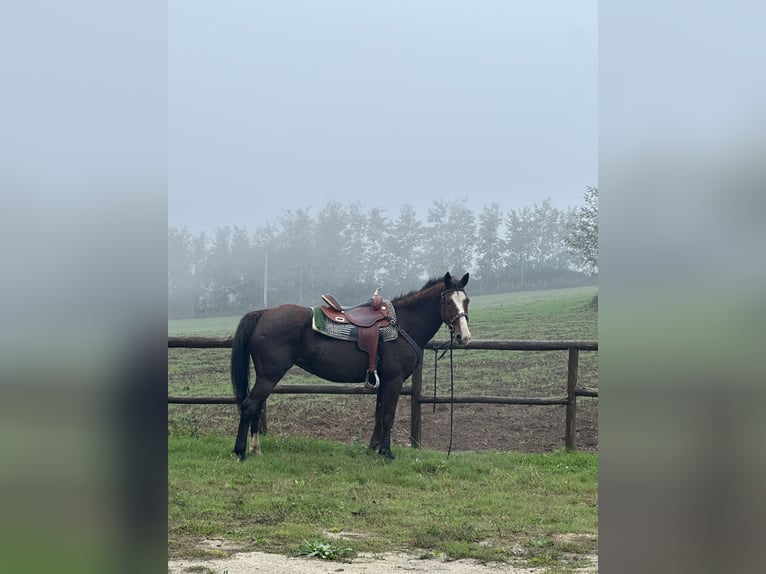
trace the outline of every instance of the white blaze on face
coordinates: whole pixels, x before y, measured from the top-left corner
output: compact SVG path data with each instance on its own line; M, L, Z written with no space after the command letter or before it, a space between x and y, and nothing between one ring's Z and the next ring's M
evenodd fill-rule
M471 335L468 325L467 318L464 316L460 316L454 327L459 338L459 342L464 345L470 341ZM461 291L455 291L450 294L450 298L457 308L458 312L466 312L465 305L467 298L466 294Z

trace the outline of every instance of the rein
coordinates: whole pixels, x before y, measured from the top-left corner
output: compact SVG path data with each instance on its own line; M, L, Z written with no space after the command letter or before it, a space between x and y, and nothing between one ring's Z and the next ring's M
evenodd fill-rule
M447 457L449 457L452 448L453 438L454 403L454 376L453 353L454 331L451 331L450 341L439 348L434 349L434 398L436 398L437 378L437 361L442 358L449 350L450 356L450 430ZM438 356L438 351L443 348L442 356ZM433 404L433 413L436 409L435 401Z
M405 329L398 327L399 332L405 339L409 343L416 353L417 357L417 365L421 362L423 358L422 351L418 344L416 343Z

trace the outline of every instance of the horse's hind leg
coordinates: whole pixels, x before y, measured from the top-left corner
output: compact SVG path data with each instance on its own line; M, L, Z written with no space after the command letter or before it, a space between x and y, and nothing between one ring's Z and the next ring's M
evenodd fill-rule
M247 439L248 429L257 430L259 427L260 419L264 403L273 390L277 383L257 378L254 386L248 397L245 398L240 406L240 419L234 451L237 456L244 461ZM257 455L261 455L260 445L257 431L253 433L250 451Z
M264 403L256 412L251 421L251 435L250 450L251 454L258 456L262 455L259 438L260 426L260 421L263 414L263 406L265 406L265 400Z
M248 396L240 406L240 419L238 427L237 435L233 452L237 455L240 460L244 460L246 448L248 428L253 415Z
M266 434L266 418L267 414L266 409L266 401L264 401L260 413L257 417L253 417L250 430L251 434L250 452L256 455L260 455L262 454L260 449L259 434Z

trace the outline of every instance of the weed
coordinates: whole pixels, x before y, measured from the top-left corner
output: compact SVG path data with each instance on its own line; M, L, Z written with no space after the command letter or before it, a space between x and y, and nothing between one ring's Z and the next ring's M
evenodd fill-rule
M562 556L561 550L557 548L552 539L548 537L544 537L527 541L525 545L527 549L526 558L530 565L537 566L550 566L558 564Z
M352 557L355 553L353 549L349 547L339 547L330 542L321 542L317 541L311 542L304 541L300 546L295 553L296 556L313 557L325 560L344 560Z

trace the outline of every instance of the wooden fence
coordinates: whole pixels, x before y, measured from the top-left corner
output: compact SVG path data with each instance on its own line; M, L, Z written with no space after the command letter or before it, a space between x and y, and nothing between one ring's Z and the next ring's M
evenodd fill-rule
M577 387L579 355L580 351L598 351L597 341L531 341L509 340L472 340L469 346L460 348L463 350L550 351L568 350L568 363L566 396L534 398L479 396L461 396L452 398L448 396L427 397L422 394L422 361L411 377L411 385L404 386L401 394L411 396L411 442L413 447L419 448L421 441L422 404L462 404L475 403L517 405L557 405L566 407L565 442L567 450L576 451L576 408L578 396L598 397L598 389ZM368 390L359 384L343 384L321 385L288 384L278 385L272 394L366 394L375 395L376 391ZM232 337L168 337L168 348L232 348ZM234 397L180 397L168 396L168 403L179 404L236 404ZM426 349L439 349L446 343L438 341L431 341L426 344ZM265 431L266 419L264 415L261 428Z

